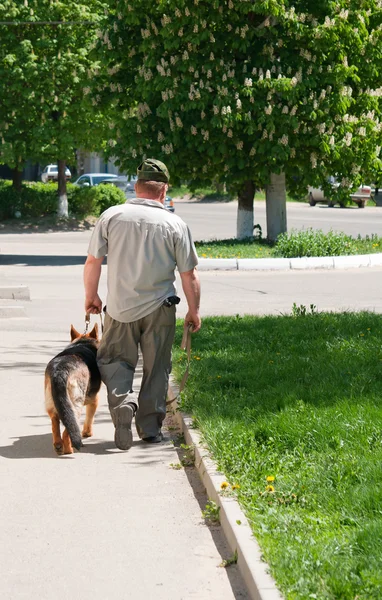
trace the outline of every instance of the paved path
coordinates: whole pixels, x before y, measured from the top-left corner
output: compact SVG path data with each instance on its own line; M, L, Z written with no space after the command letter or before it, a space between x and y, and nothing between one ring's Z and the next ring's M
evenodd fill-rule
M43 374L47 361L66 345L71 321L80 330L83 323L82 268L87 241L76 234L64 234L58 247L56 234L46 234L43 241L37 236L23 236L8 242L7 252L21 256L19 263L0 266L1 283L29 285L32 301L24 302L27 318L0 320L0 479L2 486L0 505L0 563L2 567L0 598L7 600L42 599L118 600L122 599L147 600L214 600L247 599L247 593L236 568L222 569L217 565L230 555L220 529L210 530L202 523L201 514L207 500L193 471L174 470L169 465L180 460L171 442L149 448L137 441L127 454L116 450L113 443L113 430L107 410L104 391L95 424L95 437L87 441L83 451L75 456L56 458L51 447L50 422L43 409ZM346 271L261 273L245 272L201 272L203 291L202 314L257 314L290 312L293 304L316 304L319 310L366 309L382 311L380 288L382 268ZM178 315L184 317L185 301L180 304ZM105 278L102 274L101 294L105 289Z
M169 465L180 461L172 442L154 446L145 445L136 438L131 450L126 453L114 449L113 429L107 409L104 389L94 425L95 437L85 441L84 450L72 456L57 458L53 452L49 420L43 409L43 374L47 361L68 342L62 331L71 322L72 306L68 305L67 310L57 315L56 327L51 323L51 331L15 332L10 324L1 331L0 356L2 401L0 405L0 478L2 490L0 505L0 596L2 600L41 599L119 600L124 599L145 600L196 600L247 599L247 594L236 567L226 570L218 565L231 554L219 527L212 530L203 525L201 514L207 499L193 470L174 470Z
M92 600L249 600L246 589L236 566L225 569L218 565L232 555L219 526L211 530L204 524L201 513L208 500L193 469L176 470L170 467L180 461L172 441L154 446L145 445L135 436L134 446L127 453L115 449L113 439L114 432L106 405L105 389L102 390L100 407L95 417L94 438L87 440L81 453L58 458L53 451L49 420L43 408L43 382L46 363L68 343L70 322L80 330L83 326L82 264L68 265L65 258L62 266L0 266L0 282L9 284L25 282L31 289L31 302L22 301L28 317L17 319L0 319L0 479L2 492L0 496L0 599L5 600L50 600L54 598ZM74 246L68 233L69 244L62 247L49 243L44 246L46 259L68 253L71 247L72 256L83 255L81 248ZM29 243L14 246L14 252L31 257L36 238L27 236Z

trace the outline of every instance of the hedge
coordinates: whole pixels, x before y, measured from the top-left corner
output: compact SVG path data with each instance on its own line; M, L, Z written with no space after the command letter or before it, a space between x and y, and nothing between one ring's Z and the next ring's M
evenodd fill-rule
M21 218L42 217L56 214L57 210L58 197L57 184L34 182L23 183L21 191L17 192L12 186L12 182L7 180L0 180L0 220L14 218L16 213L20 213ZM103 184L93 187L81 187L68 183L67 188L69 211L70 215L81 217L92 215L97 216L109 207L126 201L124 191L110 184Z

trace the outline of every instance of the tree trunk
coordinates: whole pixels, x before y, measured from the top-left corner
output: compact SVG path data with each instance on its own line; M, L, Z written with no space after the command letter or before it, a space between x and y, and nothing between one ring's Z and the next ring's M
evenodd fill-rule
M254 217L254 209L253 205L255 193L255 183L251 180L247 180L239 190L238 197L237 229L237 239L243 239L253 237Z
M16 191L21 192L22 188L22 180L23 172L21 168L21 171L19 166L12 170L12 186Z
M63 160L58 160L58 208L57 213L59 218L68 218L68 206L67 191L65 171L66 171L66 162Z
M286 204L286 196L285 173L279 174L271 174L270 183L266 188L266 210L267 232L267 239L272 242L276 241L278 235L287 231Z

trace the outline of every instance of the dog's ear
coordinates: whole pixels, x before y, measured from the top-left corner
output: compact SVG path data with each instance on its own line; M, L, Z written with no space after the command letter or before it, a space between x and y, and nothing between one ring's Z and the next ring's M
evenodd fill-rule
M98 325L99 324L95 323L94 327L88 335L89 337L94 339L98 341Z
M73 327L75 326L71 325L70 333L71 341L75 340L75 339L80 337L82 335Z

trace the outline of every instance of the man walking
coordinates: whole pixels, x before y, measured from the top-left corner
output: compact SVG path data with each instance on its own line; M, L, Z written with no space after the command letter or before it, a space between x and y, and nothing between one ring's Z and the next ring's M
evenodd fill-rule
M166 414L166 402L171 362L171 352L175 331L176 308L175 267L179 272L188 307L185 323L192 326L194 333L201 328L199 311L200 297L200 281L196 270L197 254L188 228L181 218L165 209L164 204L170 175L165 164L155 159L147 159L137 168L138 178L135 186L136 198L123 204L109 208L100 217L92 234L84 270L85 308L87 313L98 314L102 309L102 302L98 294L98 288L103 258L107 254L107 309L103 335L98 353L98 364L102 378L107 388L109 408L115 428L115 444L122 450L130 449L133 442L131 426L134 415L138 436L147 443L162 442L161 426ZM143 377L139 395L132 390L133 378L138 359L138 344L143 358Z

